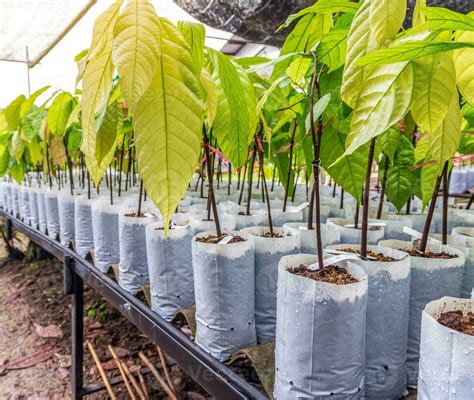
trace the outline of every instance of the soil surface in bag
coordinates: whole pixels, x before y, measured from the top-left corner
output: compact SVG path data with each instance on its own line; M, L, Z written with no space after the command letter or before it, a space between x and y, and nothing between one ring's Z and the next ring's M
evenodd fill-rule
M141 212L139 215L138 212L133 212L131 213L123 214L127 217L145 218L150 217L154 217L156 216L150 213L145 213Z
M437 253L429 251L424 252L426 253L421 253L419 250L415 249L411 248L413 249L399 249L399 250L407 253L411 256L416 257L431 258L448 259L457 258L458 256L454 254L450 254L445 252Z
M282 238L286 236L292 236L290 235L284 235L280 233L276 232L273 233L273 235L269 232L271 231L268 231L258 236L268 238Z
M454 310L456 311L443 312L437 320L440 324L462 333L474 336L474 313L468 311L465 315L461 310Z
M356 227L352 224L347 224L349 225L344 225L343 227L352 229L361 230L362 228L362 226L360 225L357 227ZM382 228L379 226L370 226L366 229L369 231L378 231Z
M227 244L242 242L246 241L247 240L238 235L231 235L223 234L220 236L214 235L210 235L203 237L199 237L195 239L198 242L214 244L218 244L222 239L228 236L232 236L232 239L227 242Z
M367 258L369 261L373 261L388 262L401 261L392 257L384 255L385 254L375 252L370 250L367 250ZM360 255L360 250L356 249L348 248L340 250L348 253L352 253Z
M311 279L318 281L340 285L351 284L359 281L351 275L346 269L341 267L332 265L326 266L322 269L318 270L309 269L306 265L302 264L296 267L288 269L289 272L298 275Z

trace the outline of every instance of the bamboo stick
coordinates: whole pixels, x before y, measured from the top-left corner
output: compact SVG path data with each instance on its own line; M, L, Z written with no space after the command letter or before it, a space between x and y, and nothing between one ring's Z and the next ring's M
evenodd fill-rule
M109 344L108 349L117 365L118 368L122 377L127 390L132 400L136 400L136 398L128 381L127 376L125 372L123 367L122 362L113 349L111 345L110 346Z
M171 399L172 400L177 400L176 396L168 386L167 384L160 375L156 368L155 367L151 362L145 355L144 353L140 352L139 351L139 356L145 364L153 374L166 393Z
M159 346L156 346L160 359L166 379L171 390L176 394L176 390L175 389L168 370L167 359L166 355L161 349Z
M107 391L109 395L112 400L116 400L116 398L113 391L109 380L106 374L91 342L87 340L86 344L89 350L98 369L104 383Z

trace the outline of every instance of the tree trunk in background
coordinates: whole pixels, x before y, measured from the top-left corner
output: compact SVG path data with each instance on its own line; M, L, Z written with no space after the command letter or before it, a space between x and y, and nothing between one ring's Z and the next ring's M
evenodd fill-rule
M315 0L186 0L174 0L177 5L202 22L212 27L231 32L249 41L281 46L288 33L288 29L275 33L279 25L284 22L289 15L313 4ZM472 10L472 0L428 0L427 5L445 7L460 12L466 13ZM410 26L411 17L416 0L408 0L408 14L405 23L405 27Z

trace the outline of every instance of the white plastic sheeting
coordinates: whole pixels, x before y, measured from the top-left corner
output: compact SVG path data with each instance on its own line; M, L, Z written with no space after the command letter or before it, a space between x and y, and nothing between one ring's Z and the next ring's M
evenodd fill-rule
M57 41L69 30L97 0L1 0L0 5L1 10L0 15L0 60L26 62L33 67Z

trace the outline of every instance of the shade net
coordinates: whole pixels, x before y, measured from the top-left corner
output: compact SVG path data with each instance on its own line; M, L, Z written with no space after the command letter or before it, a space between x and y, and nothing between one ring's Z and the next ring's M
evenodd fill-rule
M31 66L35 65L48 51L85 13L96 1L86 0L0 0L0 61L14 61L27 63Z

